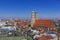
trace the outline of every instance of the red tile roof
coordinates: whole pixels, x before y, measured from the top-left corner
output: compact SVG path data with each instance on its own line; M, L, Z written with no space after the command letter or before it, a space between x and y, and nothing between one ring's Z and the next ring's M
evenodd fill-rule
M28 24L30 23L24 22L20 23L17 23L17 26L22 27L28 27Z
M48 40L52 39L52 36L50 35L46 35L48 36L43 36L36 39L38 40Z
M54 25L52 20L35 20L34 26L39 26L50 27L55 27L55 25Z
M16 22L23 22L20 20L13 20Z

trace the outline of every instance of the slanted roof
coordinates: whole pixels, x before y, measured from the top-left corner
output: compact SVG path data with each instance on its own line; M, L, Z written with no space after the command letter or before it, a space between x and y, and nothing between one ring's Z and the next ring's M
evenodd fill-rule
M55 27L55 25L54 25L52 20L35 20L34 26L38 26L49 27Z
M23 22L20 20L13 20L16 22Z
M24 28L28 27L29 23L30 22L20 22L22 23L17 23L17 26L20 27L26 27Z

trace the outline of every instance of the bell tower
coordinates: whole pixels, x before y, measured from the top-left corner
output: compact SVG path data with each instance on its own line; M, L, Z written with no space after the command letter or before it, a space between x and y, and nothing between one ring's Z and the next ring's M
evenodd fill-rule
M37 15L38 17L37 12L33 11L32 10L31 22L31 26L32 28L35 21L36 20L38 19Z

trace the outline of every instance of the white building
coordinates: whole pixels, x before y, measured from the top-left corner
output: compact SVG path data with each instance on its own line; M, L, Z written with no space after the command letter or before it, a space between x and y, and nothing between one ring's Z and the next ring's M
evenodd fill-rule
M6 24L6 22L4 21L0 21L0 26L2 26Z

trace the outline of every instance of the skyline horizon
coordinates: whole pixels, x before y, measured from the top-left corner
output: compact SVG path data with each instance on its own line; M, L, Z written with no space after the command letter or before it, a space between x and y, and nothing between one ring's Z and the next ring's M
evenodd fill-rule
M31 18L27 18L15 17L0 17L0 19L22 19L22 20L26 19L24 20L28 19L28 20L32 18L30 17ZM48 18L44 17L46 18L39 18L37 19L49 20L49 19L54 20L60 20L60 17L52 18L46 17Z

